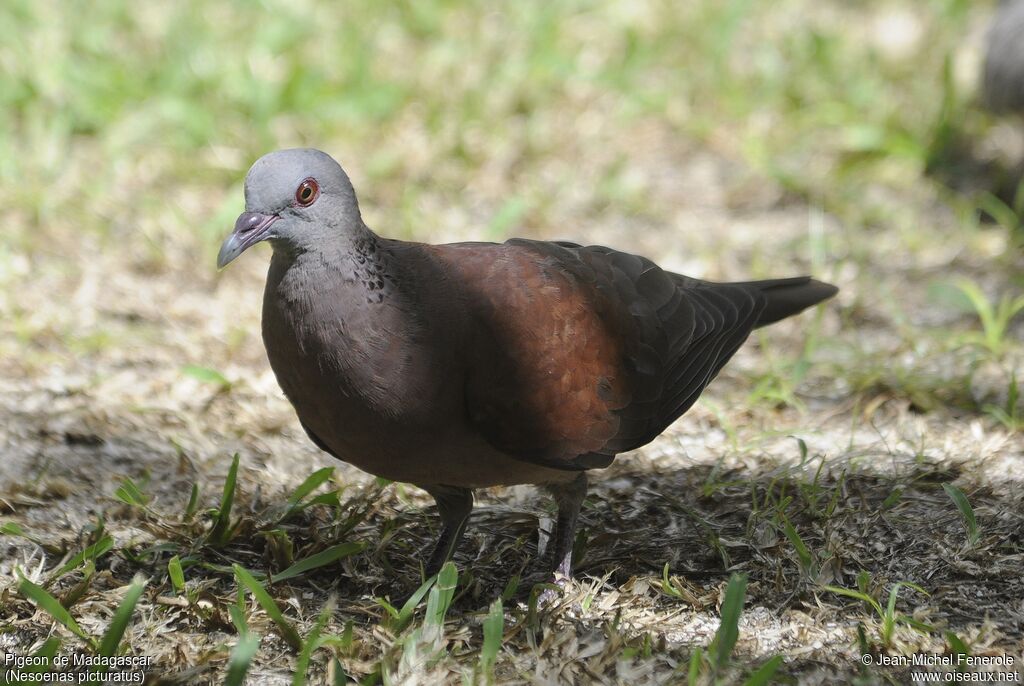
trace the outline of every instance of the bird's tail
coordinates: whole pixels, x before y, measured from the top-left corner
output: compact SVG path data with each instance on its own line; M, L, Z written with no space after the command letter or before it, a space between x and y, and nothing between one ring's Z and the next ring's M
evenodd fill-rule
M762 293L767 299L767 304L755 326L760 327L796 314L809 307L829 299L838 292L838 288L830 284L816 280L809 276L748 282L736 284Z

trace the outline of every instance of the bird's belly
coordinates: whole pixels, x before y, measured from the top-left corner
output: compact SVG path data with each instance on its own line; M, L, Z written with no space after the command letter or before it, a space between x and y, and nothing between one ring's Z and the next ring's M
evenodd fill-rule
M443 400L443 393L431 404L435 411L428 416L412 416L399 412L383 412L350 389L343 393L337 378L326 384L324 374L295 374L295 367L285 370L277 367L279 383L291 401L302 424L339 459L371 474L391 480L423 485L438 484L471 488L505 485L557 483L575 478L576 472L549 468L515 459L499 451L480 436L452 403L458 404L456 396Z
M343 426L323 427L330 437L326 439L316 428L310 427L338 458L371 474L391 480L426 486L437 484L473 488L508 485L557 483L575 478L577 472L552 469L515 459L496 450L468 428L451 427L446 431L411 432L400 427L383 428L379 431L369 432L362 430L347 433Z
M423 485L446 485L472 488L502 485L557 483L575 478L576 472L548 468L512 458L493 447L469 424L466 411L462 378L439 374L436 370L450 368L430 358L413 368L391 369L372 355L366 355L362 365L336 364L329 355L313 353L331 350L325 342L300 341L285 312L271 303L264 311L264 338L272 370L303 424L334 456L371 474L392 480Z

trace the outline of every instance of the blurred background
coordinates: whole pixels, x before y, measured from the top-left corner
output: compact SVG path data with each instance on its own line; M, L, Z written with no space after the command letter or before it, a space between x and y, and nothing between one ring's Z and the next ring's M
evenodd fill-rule
M670 223L677 207L723 204L739 213L802 202L833 214L847 229L901 231L918 222L922 205L940 204L968 224L975 208L942 196L922 177L967 136L979 136L977 156L991 155L1019 141L991 129L1009 128L974 107L990 5L953 0L820 3L789 0L773 5L736 0L726 2L522 3L506 7L432 0L368 8L357 3L275 2L153 2L141 7L121 2L12 2L4 3L2 20L11 31L2 48L3 178L7 252L32 251L35 237L73 234L83 241L132 245L133 259L159 265L213 245L241 203L238 183L251 161L270 149L311 144L336 154L355 177L366 207L383 233L427 238L466 234L500 239L509 231L568 233L620 213L639 230ZM736 167L704 198L682 177L695 148Z
M243 206L242 181L251 162L272 149L312 145L337 157L353 179L368 226L384 236L425 241L500 240L514 236L567 239L637 252L692 276L728 280L812 273L841 287L839 298L821 311L754 338L669 440L650 449L665 460L778 459L793 453L788 433L807 429L810 449L841 459L955 465L987 489L993 511L1003 511L1021 464L1024 279L1022 251L1024 128L1019 114L982 94L987 31L997 4L964 0L729 0L501 3L418 0L414 2L5 0L0 10L0 261L0 429L7 508L42 539L82 527L120 476L144 474L164 502L188 497L187 480L223 473L234 449L256 462L244 478L248 492L276 492L326 461L305 440L267 367L259 334L259 308L269 248L254 249L221 275L215 271L215 251ZM993 576L963 614L1003 611L1007 579ZM428 502L400 489L391 500L398 511ZM1019 613L999 624L1000 637L1021 635ZM923 511L920 526L939 520Z
M243 205L241 182L250 163L272 148L318 146L340 160L354 180L368 224L383 235L428 241L501 240L513 235L570 239L640 252L694 276L736 280L806 271L840 282L847 321L886 319L869 343L847 332L842 359L886 351L886 368L908 351L906 377L917 377L924 347L949 352L950 340L972 339L981 304L1001 313L1001 329L981 334L1005 343L1019 289L1022 194L1015 193L1024 146L1019 115L993 115L980 106L979 91L991 5L961 0L830 2L596 2L518 3L506 6L433 0L375 5L310 2L42 2L13 0L0 7L0 22L11 29L0 50L0 203L5 209L0 245L1 348L8 376L32 376L53 361L69 369L118 340L119 350L182 338L205 350L189 350L190 363L224 365L224 338L259 359L254 316L264 261L255 254L225 276L213 269L215 250ZM979 410L996 396L976 401L958 390L973 379L960 364L958 374L901 391L925 406L951 399ZM219 319L214 305L186 306L247 277L246 289ZM850 382L856 387L907 385L880 368ZM196 329L212 327L219 339L207 350Z

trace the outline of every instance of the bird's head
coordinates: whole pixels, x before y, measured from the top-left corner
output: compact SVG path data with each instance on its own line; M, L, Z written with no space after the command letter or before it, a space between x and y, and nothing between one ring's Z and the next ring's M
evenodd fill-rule
M233 231L222 244L216 263L221 269L254 244L268 240L275 246L294 251L308 250L322 243L327 234L337 234L354 225L361 225L360 213L353 187L341 166L329 154L313 149L287 149L266 154L253 164L245 179L245 211L237 218Z

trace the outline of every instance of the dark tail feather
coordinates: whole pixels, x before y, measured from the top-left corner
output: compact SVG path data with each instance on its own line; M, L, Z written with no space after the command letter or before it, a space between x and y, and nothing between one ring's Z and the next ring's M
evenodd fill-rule
M796 314L809 307L831 298L839 291L837 287L805 276L801 277L759 281L736 284L760 291L767 298L767 306L756 322L756 327L764 326Z

